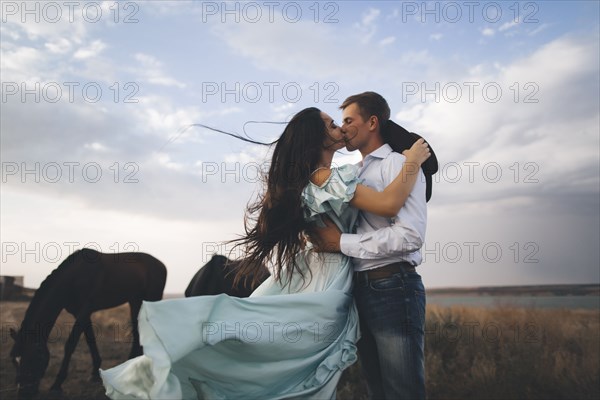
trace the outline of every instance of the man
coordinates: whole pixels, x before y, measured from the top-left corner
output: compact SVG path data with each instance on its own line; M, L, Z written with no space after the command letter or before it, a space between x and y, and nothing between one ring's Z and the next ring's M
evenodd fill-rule
M406 400L425 399L424 368L424 344L425 292L421 278L414 268L422 262L420 249L424 241L427 217L426 200L426 180L421 170L420 176L404 206L394 218L385 218L361 211L357 224L356 234L342 234L331 223L311 236L318 250L337 251L352 257L355 270L355 284L354 295L359 313L362 336L358 344L362 367L366 376L370 395L372 399ZM393 151L382 135L382 125L389 121L390 113L389 106L383 97L373 92L365 92L346 99L340 107L343 111L343 131L346 135L347 151L359 150L363 157L358 174L365 184L381 191L399 174L405 159L403 155Z

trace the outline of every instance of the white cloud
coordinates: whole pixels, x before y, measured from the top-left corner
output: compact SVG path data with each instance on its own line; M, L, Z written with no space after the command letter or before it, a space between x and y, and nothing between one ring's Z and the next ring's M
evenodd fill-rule
M270 152L272 149L268 146L256 145L247 146L242 152L226 154L223 160L228 163L251 164L258 166L265 166L269 159Z
M400 111L396 114L397 121L416 121L421 119L425 117L424 112L426 109L426 103L420 103L409 107L405 108Z
M165 86L172 86L180 88L185 88L185 84L170 76L163 71L163 64L157 60L152 56L141 53L135 54L135 59L141 64L140 68L135 71L146 81L153 84Z
M379 42L379 45L383 47L394 43L396 39L394 36L389 36L383 39Z
M369 43L371 39L377 31L377 26L375 23L381 12L382 11L378 9L370 8L362 17L361 22L354 24L355 29L359 31L360 35L360 39L361 43L365 44Z
M501 32L505 31L506 30L511 29L518 25L519 23L513 20L509 22L507 22L505 23L500 26L498 30Z
M546 29L550 27L551 25L547 23L542 23L534 29L527 33L529 34L527 35L534 36Z
M370 8L368 12L365 14L363 14L362 23L363 26L368 26L373 24L377 18L381 13L381 10L372 8Z
M94 40L87 46L81 48L76 51L73 57L76 59L87 59L96 57L106 48L106 44L101 40Z
M285 103L280 105L272 105L271 108L273 111L273 118L272 116L273 121L285 121L289 120L291 116L297 111L298 105L293 103Z
M17 35L10 35L8 40L3 40L1 46L1 60L4 77L24 82L50 82L81 81L82 77L97 81L110 80L119 68L113 62L102 57L102 53L108 46L102 39L88 40L89 32L87 26L75 20L71 25L70 31L62 20L69 21L67 16L58 22L49 24L42 22L33 25L29 19L27 23L10 21L6 23L11 31L24 31L29 34L24 37ZM47 25L52 26L56 29L48 29Z
M301 21L294 24L275 23L257 25L253 24L238 24L234 26L226 26L219 24L213 25L213 34L220 39L237 54L250 59L257 69L287 71L293 76L299 73L303 75L311 75L315 78L323 76L322 72L329 76L335 75L334 68L340 66L340 59L332 55L330 43L323 42L323 38L332 37L333 33L328 25L317 25L309 22ZM265 39L278 37L276 41ZM293 51L290 47L289 43L294 43Z
M400 12L399 9L394 9L391 13L387 15L386 19L394 19L400 16Z
M491 28L486 28L481 31L483 36L493 36L495 33L495 31Z
M443 35L444 34L438 33L434 34L432 34L430 35L430 39L438 41L441 39L442 39Z
M3 80L11 80L24 82L31 81L40 80L40 76L45 74L44 66L46 62L47 58L45 54L36 48L24 46L16 46L10 43L3 43L0 49L0 66L3 71Z
M11 39L15 41L21 38L19 34L16 30L9 28L9 26L2 24L0 27L0 32L4 37L8 36Z
M32 12L31 14L22 14L18 12L12 15L7 15L3 25L10 29L11 32L20 32L25 34L25 37L32 41L44 40L50 42L58 38L68 38L74 43L78 44L82 43L88 35L88 31L93 28L95 24L87 22L82 16L81 7L75 9L73 20L69 21L69 6L56 2L44 12L44 3L38 3L30 3ZM60 14L57 13L50 15L50 9L56 9ZM17 36L11 33L11 37L15 40L21 37L17 34ZM37 8L38 11L33 11Z
M278 113L284 112L287 112L295 107L296 106L292 103L285 103L285 104L279 106L275 106L274 105L273 110Z
M51 53L64 54L71 50L72 46L70 41L65 38L58 38L50 42L45 43L45 46Z
M95 151L100 152L105 152L109 150L106 146L101 143L97 142L93 142L91 143L86 143L84 144L84 148Z
M548 190L560 192L580 191L597 192L598 176L592 173L598 162L598 79L594 79L598 66L598 50L594 41L579 41L569 38L561 38L544 46L529 56L498 68L487 68L481 65L474 67L459 82L476 82L473 101L469 101L469 86L458 83L463 95L455 104L446 100L455 96L452 90L458 82L441 82L438 94L442 101L436 103L430 95L423 104L419 95L413 98L413 104L395 115L398 120L425 136L437 150L440 164L478 162L480 168L487 163L498 163L502 168L504 179L493 186L481 179L469 188L477 192L477 200L484 203L493 197L509 198L527 196L548 198ZM462 185L447 185L443 190L444 202L462 202L474 195ZM521 184L527 173L540 181L534 186ZM516 169L520 170L521 185L516 185L511 177ZM503 93L497 102L491 102L497 86ZM487 84L491 89L487 101L483 96L483 87ZM574 153L577 161L573 162Z
M156 153L153 158L155 159L158 164L172 170L179 171L179 172L184 171L185 166L184 165L184 164L172 161L170 155L163 153Z
M388 81L390 76L401 76L403 80L417 79L430 74L437 75L431 70L439 68L439 64L426 48L415 51L408 50L390 55L386 48L372 46L364 42L364 32L351 26L338 28L325 24L316 25L310 21L302 21L292 24L276 22L267 24L240 24L225 26L216 23L212 28L212 33L229 47L233 53L238 54L250 60L255 67L262 71L275 72L297 79L301 78L311 82L315 80L338 80L343 68L343 81L363 80L368 75L373 85L380 81ZM341 55L336 55L335 49L346 49L349 42L353 42L352 51ZM294 42L293 51L289 47ZM267 40L275 37L279 40Z
M176 141L198 140L198 132L191 130L182 131L183 128L202 120L204 114L195 107L175 107L168 99L157 95L152 96L142 96L138 98L142 106L134 109L132 114L140 125L140 130L155 134L165 139L176 137Z

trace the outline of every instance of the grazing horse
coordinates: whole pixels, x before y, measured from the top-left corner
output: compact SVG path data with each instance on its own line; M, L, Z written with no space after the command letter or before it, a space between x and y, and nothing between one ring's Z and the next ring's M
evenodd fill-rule
M91 314L96 311L115 307L128 302L130 306L132 325L133 343L129 358L142 354L138 333L137 318L143 300L156 301L162 298L167 273L165 265L157 259L145 253L118 253L108 254L85 248L76 251L67 258L45 279L37 290L28 307L18 333L11 329L11 335L15 342L10 354L14 365L17 369L18 398L30 398L38 392L39 384L49 363L49 353L47 344L50 333L61 311L65 309L74 316L76 320L65 345L65 353L59 372L51 389L57 391L61 391L61 385L66 378L70 359L82 332L84 333L90 350L93 364L92 379L99 379L99 370L101 362L91 321Z
M231 296L238 297L248 297L254 289L251 284L253 276L248 276L235 285L233 284L236 271L241 261L233 261L222 255L213 255L210 261L199 270L193 277L185 291L185 296L189 297L205 295L214 295L224 293ZM270 274L266 267L263 266L259 273L259 282L263 282Z

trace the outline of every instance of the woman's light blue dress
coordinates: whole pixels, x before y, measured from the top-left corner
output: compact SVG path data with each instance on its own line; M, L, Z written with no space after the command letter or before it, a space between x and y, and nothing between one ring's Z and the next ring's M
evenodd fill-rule
M352 296L352 282L353 270L349 258L341 254L312 252L309 246L297 255L296 260L305 273L306 281L296 274L288 287L270 277L248 298L236 298L222 295L144 302L138 318L143 355L101 372L107 395L113 399L319 399L334 399L337 384L343 370L357 360L355 344L359 338L358 317ZM347 165L331 171L329 179L320 187L311 183L302 192L306 220L315 221L325 214L344 232L349 232L355 224L358 211L348 205L358 183L356 166Z

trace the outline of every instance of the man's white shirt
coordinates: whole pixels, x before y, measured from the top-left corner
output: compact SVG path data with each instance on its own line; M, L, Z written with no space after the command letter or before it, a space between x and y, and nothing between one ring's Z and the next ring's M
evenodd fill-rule
M426 185L423 169L419 169L419 175L414 187L404 205L396 216L392 218L384 217L361 211L357 220L356 234L342 234L340 242L341 252L346 255L353 257L353 263L355 271L360 271L376 268L400 261L406 261L416 266L420 264L422 260L420 249L424 241L427 221L427 210L425 197ZM381 192L397 177L401 170L406 158L401 154L394 152L388 144L384 144L364 158L359 164L359 176L363 184Z

